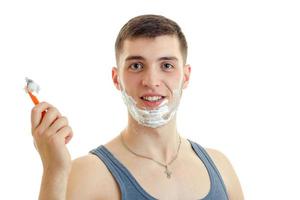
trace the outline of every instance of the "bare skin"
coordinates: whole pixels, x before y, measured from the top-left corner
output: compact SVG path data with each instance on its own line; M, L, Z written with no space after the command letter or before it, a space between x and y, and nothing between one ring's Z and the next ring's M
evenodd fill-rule
M118 68L112 68L112 77L115 87L120 90L120 79L127 93L137 101L139 106L143 103L140 96L146 93L158 93L166 96L172 102L172 95L168 88L175 89L182 85L184 89L188 86L191 69L190 65L185 65L180 51L178 39L172 36L160 36L153 39L141 38L130 40L125 40L124 45L118 60ZM102 161L94 155L87 155L77 159L71 163L69 155L65 145L65 139L70 135L66 134L59 134L58 140L40 139L36 130L54 130L41 132L51 136L57 134L57 129L48 129L54 117L47 117L48 111L44 118L46 128L35 128L33 132L45 169L41 190L40 199L47 199L48 195L54 197L49 199L70 199L74 200L85 199L121 199L121 194L118 185ZM192 149L190 143L182 137L182 144L177 158L170 167L172 174L172 179L167 179L163 168L154 162L133 155L121 144L120 135L104 145L128 169L147 193L158 199L170 199L174 200L191 199L199 199L205 197L210 189L210 181L207 170L204 165ZM127 129L122 131L126 144L137 153L150 157L163 163L169 162L176 152L178 144L178 134L175 117L167 124L159 128L148 128L137 123L129 113ZM211 149L207 149L223 178L230 200L239 200L244 199L241 187L233 168L228 160L221 152ZM35 122L33 127L37 126L39 120L37 115L46 109L41 109L37 106L38 111L33 118ZM68 127L67 123L62 123L62 126ZM56 118L60 119L60 114L57 113ZM58 185L53 184L60 180ZM61 167L56 167L55 162ZM49 184L52 189L48 189ZM54 193L59 190L59 194ZM71 130L65 132L71 133ZM39 106L45 108L47 106Z
M62 116L56 108L49 104L45 102L39 104L32 109L31 119L32 125L32 133L37 151L39 152L42 161L44 172L43 170L43 174L40 192L39 199L47 200L54 199L65 199L66 193L68 175L69 175L71 168L71 158L69 152L66 147L66 144L69 142L73 135L72 130L68 124L67 118ZM43 111L47 111L43 117L42 116Z

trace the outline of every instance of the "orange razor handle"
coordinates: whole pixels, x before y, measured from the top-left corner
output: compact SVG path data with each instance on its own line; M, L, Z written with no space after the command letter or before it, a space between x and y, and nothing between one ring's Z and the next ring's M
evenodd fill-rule
M35 95L33 95L29 90L28 93L31 99L35 105L39 104L39 101ZM42 117L44 117L45 113L45 111L42 112Z
M28 92L32 100L35 105L39 104L39 101L36 96L34 96L29 90Z

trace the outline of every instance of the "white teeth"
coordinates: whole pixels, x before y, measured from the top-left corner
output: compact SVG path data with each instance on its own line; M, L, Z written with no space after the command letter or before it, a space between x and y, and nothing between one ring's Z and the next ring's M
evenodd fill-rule
M151 101L157 101L161 99L163 97L161 96L146 96L142 97L144 100Z

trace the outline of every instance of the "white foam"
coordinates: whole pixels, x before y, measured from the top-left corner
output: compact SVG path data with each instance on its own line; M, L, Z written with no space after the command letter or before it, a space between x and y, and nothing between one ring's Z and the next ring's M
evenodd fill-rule
M35 92L38 93L40 89L39 85L33 81L33 80L26 77L25 79L27 84L26 88L24 89L29 91L31 92Z

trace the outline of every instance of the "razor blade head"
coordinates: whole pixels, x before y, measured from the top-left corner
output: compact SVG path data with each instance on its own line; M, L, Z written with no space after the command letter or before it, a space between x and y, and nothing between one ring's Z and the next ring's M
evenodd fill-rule
M25 79L27 84L25 88L25 90L32 92L34 92L38 93L40 90L40 88L38 84L33 81L33 80L26 77Z

